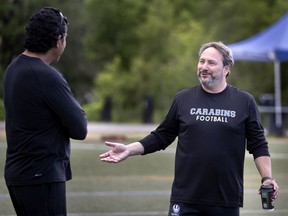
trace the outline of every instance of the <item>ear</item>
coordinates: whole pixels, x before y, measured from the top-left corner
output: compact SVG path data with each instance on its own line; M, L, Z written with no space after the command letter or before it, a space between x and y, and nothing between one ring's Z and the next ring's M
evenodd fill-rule
M57 48L60 47L61 43L61 39L62 39L60 35L59 35L56 45Z
M231 66L230 65L226 65L224 68L224 72L225 76L228 76L230 72Z

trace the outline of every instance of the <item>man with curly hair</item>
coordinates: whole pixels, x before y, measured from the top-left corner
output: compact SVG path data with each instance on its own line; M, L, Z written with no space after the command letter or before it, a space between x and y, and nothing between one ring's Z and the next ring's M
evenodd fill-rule
M6 116L6 126L7 148L5 171L5 179L13 205L17 215L41 216L56 215L67 215L66 200L66 182L72 178L70 163L70 138L80 140L86 139L87 131L87 121L85 113L72 93L68 84L60 72L49 65L53 62L58 61L65 49L68 21L58 9L47 7L40 10L31 16L26 27L26 36L24 42L25 51L14 59L6 69L4 80L4 101Z

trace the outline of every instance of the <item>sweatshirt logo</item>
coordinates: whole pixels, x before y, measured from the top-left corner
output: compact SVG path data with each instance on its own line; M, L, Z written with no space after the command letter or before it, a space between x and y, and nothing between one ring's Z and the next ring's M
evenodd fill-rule
M211 108L212 109L204 108L191 108L190 111L190 115L196 116L196 121L209 122L223 122L227 123L228 122L228 118L235 118L236 116L236 111L234 110L217 109Z
M171 216L179 216L180 214L179 215L180 210L180 206L176 204L174 204L172 208Z

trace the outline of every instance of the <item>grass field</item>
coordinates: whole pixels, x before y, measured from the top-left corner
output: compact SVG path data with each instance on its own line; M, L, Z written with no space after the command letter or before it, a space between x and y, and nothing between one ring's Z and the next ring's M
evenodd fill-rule
M67 183L67 198L69 215L72 216L132 216L148 216L152 215L163 216L167 216L167 212L171 185L173 178L173 171L175 143L165 151L145 156L135 156L119 164L107 164L100 161L98 155L108 149L100 140L90 140L83 142L72 142L72 156L73 180ZM241 215L246 216L259 216L263 215L284 216L288 216L288 138L274 138L268 137L273 160L273 170L274 176L279 184L281 189L280 195L276 203L275 211L270 213L264 212L261 208L261 204L260 197L257 192L259 187L260 177L254 165L252 157L247 154L245 165L245 198L244 207L241 211ZM0 215L15 215L5 184L3 177L3 170L6 144L3 140L0 144Z

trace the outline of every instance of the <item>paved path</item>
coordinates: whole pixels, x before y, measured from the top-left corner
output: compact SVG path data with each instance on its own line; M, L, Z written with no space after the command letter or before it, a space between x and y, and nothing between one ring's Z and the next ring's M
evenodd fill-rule
M108 135L114 135L141 134L145 134L149 133L153 130L159 125L155 124L144 124L138 123L140 124L134 123L114 123L94 122L88 122L88 132L89 134ZM5 129L5 124L4 122L0 122L0 131L4 131Z
M88 125L88 132L91 133L110 134L122 134L145 133L149 133L153 130L156 129L157 125L155 124L138 124L130 123L132 124L124 123L112 123L90 122Z

